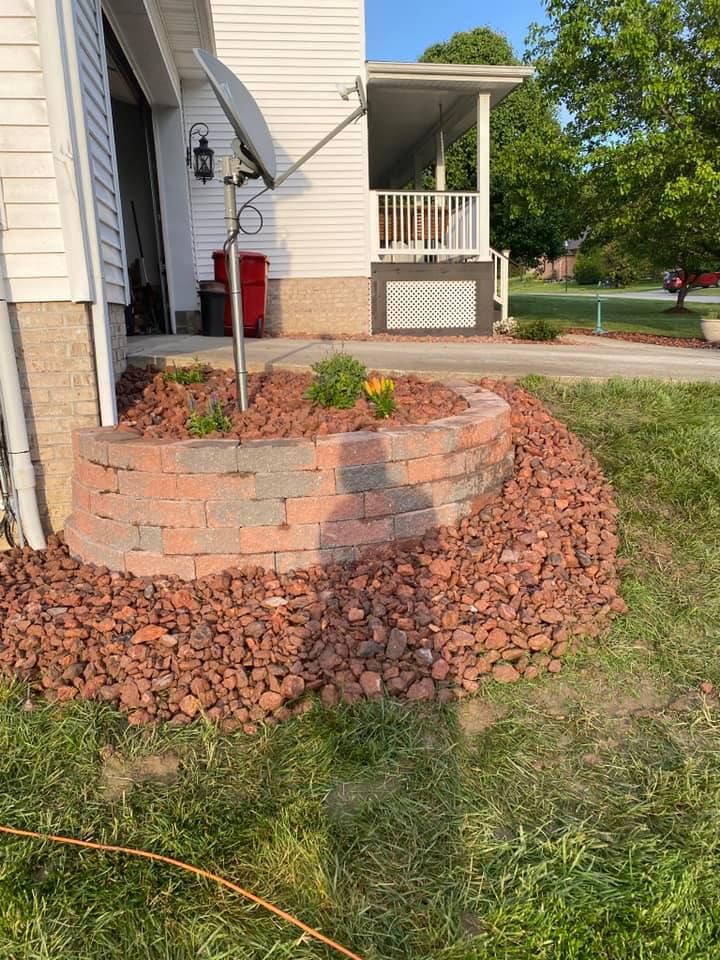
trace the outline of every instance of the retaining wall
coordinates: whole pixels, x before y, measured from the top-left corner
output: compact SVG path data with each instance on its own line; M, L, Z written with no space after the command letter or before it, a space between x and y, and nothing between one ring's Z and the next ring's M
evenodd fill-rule
M493 498L513 469L509 406L496 394L465 383L448 383L469 400L468 411L424 425L332 435L311 439L174 441L143 439L135 431L107 428L76 431L74 438L73 512L64 528L70 552L81 559L140 576L176 575L187 580L235 567L258 565L280 572L355 558L377 545L419 537L437 526L452 525Z

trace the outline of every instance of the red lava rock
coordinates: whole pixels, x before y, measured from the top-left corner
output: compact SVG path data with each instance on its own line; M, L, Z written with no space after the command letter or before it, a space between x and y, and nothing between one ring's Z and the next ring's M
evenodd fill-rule
M453 566L449 561L441 558L439 558L430 563L430 572L441 579L448 580L451 578L453 571Z
M201 704L197 698L191 694L188 694L183 697L179 704L180 710L189 717L194 717L200 709Z
M553 608L546 609L540 613L540 618L544 623L553 624L562 622L563 616L559 611Z
M293 700L302 696L305 690L305 681L301 676L290 674L283 679L281 686L281 694L286 699Z
M364 671L359 678L359 683L365 696L371 699L376 699L382 695L382 679L380 674L368 671Z
M684 347L698 349L717 349L719 344L692 337L676 337L665 335L642 334L637 332L605 331L604 338L622 340L629 342L649 343L661 346ZM586 336L596 336L585 328L567 328L564 333Z
M510 683L515 682L520 679L520 674L518 672L511 664L501 662L494 665L492 669L493 676L498 682L505 683Z
M386 647L386 656L391 660L399 660L405 652L407 647L407 634L400 629L394 628L391 632Z
M309 692L316 692L327 707L386 692L395 698L447 700L476 692L489 679L511 682L556 672L584 636L598 636L626 606L618 595L617 512L610 489L593 457L538 401L514 385L482 381L511 403L515 467L500 496L453 528L439 528L417 542L391 545L356 562L280 575L255 566L235 569L188 584L171 577L149 581L70 559L60 535L50 536L46 551L15 548L0 555L0 675L27 683L32 700L92 699L116 704L133 724L167 722L182 726L203 713L209 721L254 733L262 720L278 721L310 705ZM263 410L261 391L242 435L263 435L279 417ZM164 395L160 410L173 409L182 418L176 387L151 377L151 395ZM270 380L266 402L290 381ZM331 429L354 429L348 410ZM132 380L137 399L148 379ZM281 429L292 436L294 410ZM435 414L418 410L416 423Z
M268 691L261 695L259 702L261 708L265 711L273 711L279 708L283 702L283 696L279 693Z
M233 438L308 437L361 430L370 430L412 423L421 424L467 410L467 402L454 391L440 383L405 375L395 378L396 409L391 418L378 422L370 403L362 396L351 410L326 409L314 405L304 397L311 380L310 374L279 371L249 375L250 410L242 414L236 406L234 375L228 370L205 368L205 381L186 386L166 381L163 373L151 367L129 368L122 376L117 386L121 425L133 428L145 436L160 437L189 438L187 424L191 402L200 410L205 410L213 396L233 423L231 430L222 436ZM189 592L180 590L176 606L194 610L195 599Z
M413 700L432 700L435 696L435 686L431 678L427 677L411 685L407 692L408 699Z
M444 681L447 677L451 667L445 659L440 658L433 664L431 674L432 678L439 681Z
M169 632L167 628L159 625L149 624L136 631L132 637L131 644L139 644L152 642L159 639Z

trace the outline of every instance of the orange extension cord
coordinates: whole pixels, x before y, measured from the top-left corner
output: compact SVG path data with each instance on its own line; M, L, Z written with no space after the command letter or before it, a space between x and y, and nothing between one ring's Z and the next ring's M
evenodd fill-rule
M218 875L169 857L146 851L114 845L86 841L68 837L44 834L0 825L0 832L14 836L42 840L49 840L54 842L77 846L89 849L127 854L171 865L206 879L212 880L222 885L264 908L297 927L307 934L330 947L351 960L363 960L361 958L344 947L271 903Z

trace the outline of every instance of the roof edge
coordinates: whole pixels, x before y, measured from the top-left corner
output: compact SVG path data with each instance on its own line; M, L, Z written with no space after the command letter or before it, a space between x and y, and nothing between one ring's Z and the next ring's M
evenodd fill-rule
M497 82L521 82L532 75L536 69L532 66L513 65L458 64L450 63L381 61L370 61L366 62L368 80L401 78L412 79L443 79L476 81L481 80L493 80Z

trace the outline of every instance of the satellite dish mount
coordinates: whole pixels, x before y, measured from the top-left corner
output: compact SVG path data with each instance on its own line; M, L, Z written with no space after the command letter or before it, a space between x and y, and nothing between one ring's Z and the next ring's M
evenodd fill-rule
M233 331L233 351L236 375L237 401L240 411L248 410L248 378L245 355L243 314L240 277L241 269L238 245L239 226L236 189L250 179L262 179L266 190L275 190L305 163L347 127L367 113L367 102L361 77L357 77L354 85L340 89L340 96L346 101L353 92L357 94L360 105L278 177L274 146L267 124L256 102L245 86L221 61L202 49L195 49L194 53L236 135L232 143L233 155L221 158L225 198L225 217L227 232L225 248L228 259L228 279Z

